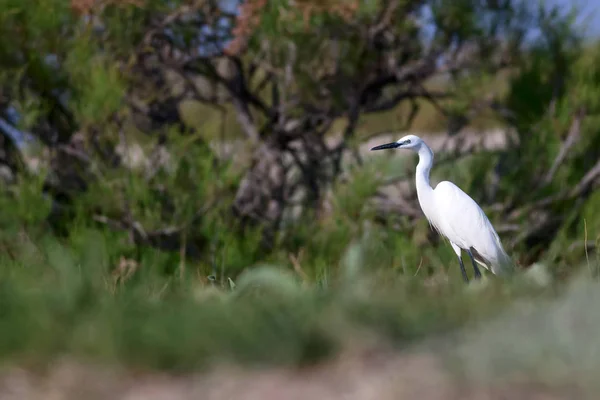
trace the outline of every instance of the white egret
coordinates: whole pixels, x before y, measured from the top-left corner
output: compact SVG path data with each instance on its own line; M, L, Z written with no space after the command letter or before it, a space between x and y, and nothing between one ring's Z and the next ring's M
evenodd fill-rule
M395 142L374 147L370 150L394 149L398 148L412 150L418 154L419 160L416 170L416 182L417 196L422 210L432 227L440 234L448 239L459 260L460 267L464 280L468 283L468 279L461 255L462 250L466 251L472 261L475 277L480 279L481 273L476 263L478 263L495 274L507 273L513 266L512 261L505 251L497 234L489 220L483 211L473 199L453 183L448 181L442 181L433 189L430 184L430 172L433 162L433 152L422 139L414 135L408 135Z

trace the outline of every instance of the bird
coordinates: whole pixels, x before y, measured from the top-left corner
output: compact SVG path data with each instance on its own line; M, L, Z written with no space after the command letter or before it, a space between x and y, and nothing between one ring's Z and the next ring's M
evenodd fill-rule
M448 240L458 259L463 279L468 283L469 281L462 258L463 250L469 255L473 266L475 279L481 279L481 272L476 264L482 266L495 275L502 275L512 271L513 265L512 260L505 250L497 233L486 215L479 205L466 193L453 183L448 181L439 182L434 189L430 184L430 172L433 164L434 154L430 147L419 137L415 135L407 135L397 141L372 147L370 151L389 149L406 149L416 152L420 158L416 168L415 179L418 200L422 211L433 229Z

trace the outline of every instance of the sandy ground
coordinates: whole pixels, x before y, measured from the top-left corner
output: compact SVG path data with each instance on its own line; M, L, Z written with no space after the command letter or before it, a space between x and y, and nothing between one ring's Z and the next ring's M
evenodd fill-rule
M570 390L551 390L532 384L508 385L493 387L458 382L435 356L423 354L392 355L388 352L379 354L344 355L333 361L301 370L284 368L260 370L247 370L229 367L218 368L204 374L177 376L138 372L108 371L70 361L64 361L50 367L46 373L34 373L17 369L4 370L0 378L0 399L5 400L98 400L102 399L125 400L186 400L191 399L214 400L236 399L255 400L304 399L321 400L376 400L407 399L438 400L471 399L475 400L510 399L546 400L555 399L581 399L582 395Z

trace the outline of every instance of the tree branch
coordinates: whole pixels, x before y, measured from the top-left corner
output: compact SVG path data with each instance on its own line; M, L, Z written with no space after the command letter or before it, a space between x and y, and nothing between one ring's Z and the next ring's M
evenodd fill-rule
M581 124L585 115L585 111L582 107L577 113L570 127L568 135L548 172L542 181L544 185L548 185L552 180L556 172L566 157L569 151L579 140L581 136Z

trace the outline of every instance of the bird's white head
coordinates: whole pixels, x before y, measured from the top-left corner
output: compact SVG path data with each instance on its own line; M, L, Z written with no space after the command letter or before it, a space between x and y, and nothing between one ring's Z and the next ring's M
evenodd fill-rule
M396 149L394 148L409 149L418 152L423 144L424 144L423 140L419 137L415 135L407 135L398 140L398 141L373 147L371 150Z

